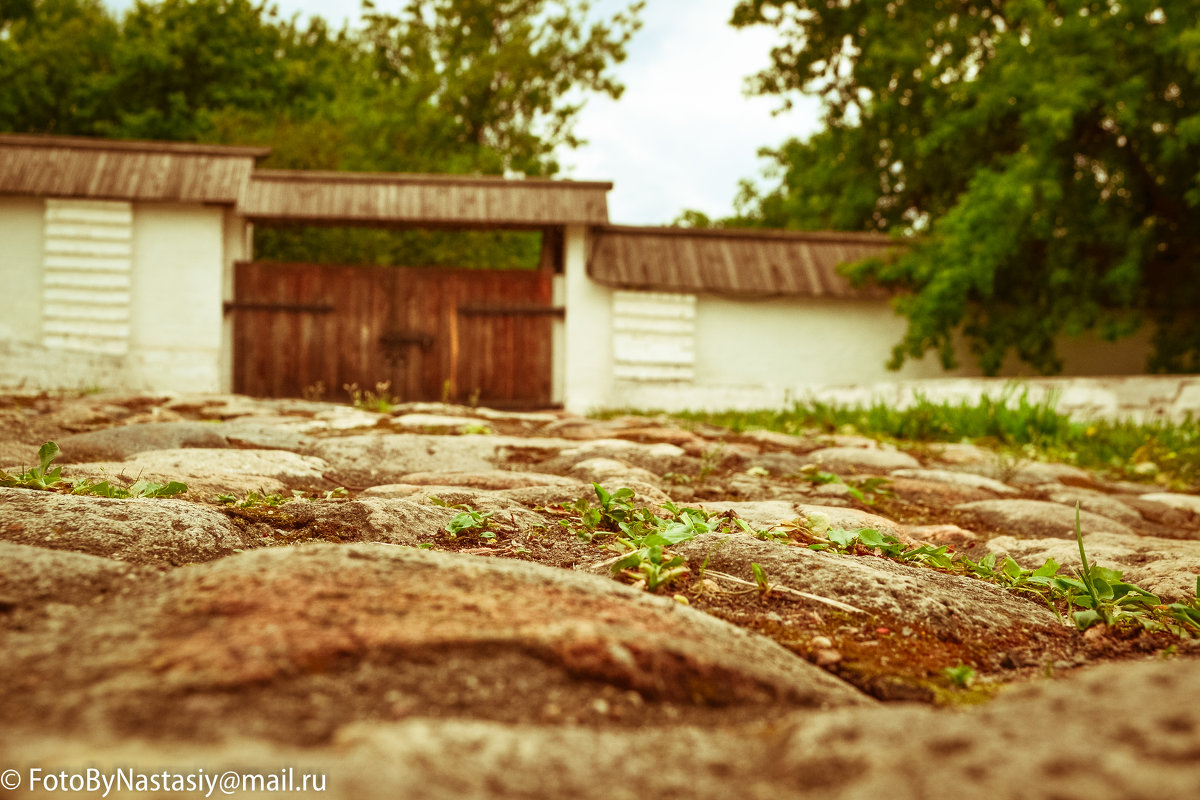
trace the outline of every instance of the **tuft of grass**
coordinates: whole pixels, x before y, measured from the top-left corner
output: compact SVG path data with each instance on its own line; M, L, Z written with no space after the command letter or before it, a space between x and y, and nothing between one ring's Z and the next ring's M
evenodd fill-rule
M343 389L349 394L353 406L361 410L387 414L391 412L402 400L390 394L390 381L377 382L373 390L361 390L356 382L343 385Z
M933 402L919 395L911 406L901 409L882 402L867 405L847 406L816 401L798 403L788 410L685 412L673 415L684 422L714 425L738 432L762 429L797 435L821 432L851 433L921 443L973 441L1019 458L1039 457L1099 470L1124 479L1156 482L1179 490L1200 489L1200 427L1190 416L1182 422L1117 420L1076 421L1057 410L1057 395L1036 402L1014 384L998 398L983 396L976 402ZM619 413L649 415L655 412L625 410Z
M299 490L293 490L289 496L275 493L248 491L239 499L235 494L229 493L216 495L214 499L220 504L240 509L246 509L264 507L278 507L287 503L304 500L317 500L330 501L344 498L349 494L344 487L336 487L319 495L315 493L311 495Z

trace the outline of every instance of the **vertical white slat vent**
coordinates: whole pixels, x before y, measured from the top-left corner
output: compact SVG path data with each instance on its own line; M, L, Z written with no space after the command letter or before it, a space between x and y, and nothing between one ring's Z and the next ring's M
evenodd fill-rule
M616 291L613 296L614 376L619 379L642 382L690 382L694 376L695 295L623 291Z
M132 276L132 204L125 202L47 199L45 215L43 278L43 340L47 348L114 355L126 355L129 349Z

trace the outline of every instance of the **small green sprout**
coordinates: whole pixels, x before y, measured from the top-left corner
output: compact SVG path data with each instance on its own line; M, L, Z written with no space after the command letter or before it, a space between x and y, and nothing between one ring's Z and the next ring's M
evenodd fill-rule
M486 530L493 512L483 512L472 510L464 510L454 517L448 524L446 529L450 539L455 539L461 534L476 530L480 531L479 537L484 539L495 538L495 532Z
M976 675L975 670L969 666L962 664L952 667L948 667L942 670L942 674L956 687L962 689L969 689L974 682Z
M50 468L51 464L61 451L54 441L47 441L39 449L39 466L33 467L22 473L13 476L0 470L0 486L9 487L48 490L62 482L61 473L61 467Z
M768 596L772 587L764 570L758 563L750 562L751 569L756 584L764 597Z

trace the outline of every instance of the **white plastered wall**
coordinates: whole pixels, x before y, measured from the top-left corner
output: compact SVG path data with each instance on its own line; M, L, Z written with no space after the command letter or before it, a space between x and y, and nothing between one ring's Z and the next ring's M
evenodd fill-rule
M783 407L829 386L865 385L981 374L970 365L947 374L932 354L919 361L907 361L899 372L888 371L884 365L906 328L906 320L895 315L886 301L799 298L750 300L701 295L695 297L694 346L694 377L690 380L616 380L607 406L665 410L759 408ZM1146 335L1117 343L1103 343L1090 336L1060 344L1067 375L1137 375L1145 370ZM1032 376L1032 371L1013 361L1004 374L1012 376ZM963 352L960 363L971 364L969 354Z
M212 392L220 390L224 384L222 373L224 346L223 304L226 256L226 212L222 207L212 206L140 203L135 205L133 248L133 288L130 347L127 365L129 383L136 388Z
M593 282L587 274L588 239L586 227L566 226L564 240L563 303L566 309L561 362L563 403L566 409L578 413L613 405L613 375L612 290Z
M231 207L224 212L224 251L221 281L223 301L235 301L234 281L235 262L243 260L251 260L253 253L253 226L236 213ZM234 334L233 327L234 323L233 315L223 313L222 330L222 343L219 359L219 390L228 393L233 391L234 357L233 348Z
M9 197L0 199L0 269L6 288L0 300L0 385L42 389L75 389L111 385L114 374L120 376L126 347L129 267L130 209L127 203Z
M42 274L44 201L37 198L0 197L0 284L5 288L0 294L0 341L16 343L33 344L39 341L42 322Z

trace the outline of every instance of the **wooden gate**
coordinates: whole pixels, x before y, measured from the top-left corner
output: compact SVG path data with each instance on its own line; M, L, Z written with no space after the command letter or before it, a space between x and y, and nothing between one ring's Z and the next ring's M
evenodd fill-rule
M234 391L259 397L298 397L320 385L328 398L342 397L348 383L368 391L387 381L390 394L404 400L475 402L498 407L541 407L551 405L551 321L563 311L552 307L552 273L547 270L530 271L323 265L240 261L235 265L234 301L225 305L233 315Z

